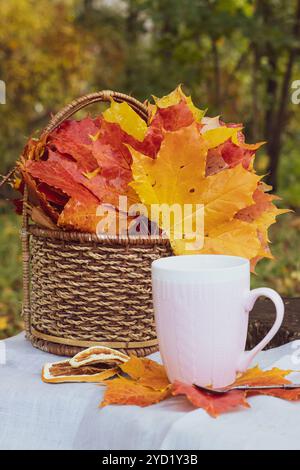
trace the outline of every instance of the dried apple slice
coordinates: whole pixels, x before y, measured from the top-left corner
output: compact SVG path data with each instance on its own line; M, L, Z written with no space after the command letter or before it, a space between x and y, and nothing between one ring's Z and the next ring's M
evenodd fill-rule
M73 357L70 361L70 365L74 368L80 367L86 365L99 364L97 365L103 364L117 366L128 361L130 359L129 356L118 351L107 347L99 346L94 346L80 352Z
M79 382L84 382L99 383L117 374L118 369L105 364L89 366L83 366L74 368L70 365L70 361L66 360L53 363L48 363L44 365L42 372L42 380L47 383L56 383Z

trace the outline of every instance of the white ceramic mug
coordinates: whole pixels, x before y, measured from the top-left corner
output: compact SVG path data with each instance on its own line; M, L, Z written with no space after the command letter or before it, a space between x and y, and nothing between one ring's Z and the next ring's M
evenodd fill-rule
M245 372L256 354L261 351L279 330L284 316L284 304L277 292L268 288L261 288L250 290L250 265L247 259L233 256L213 255L188 255L163 258L152 262L152 280L155 317L160 351L170 381L180 380L188 384L210 385L214 387L226 386L234 382L237 372ZM258 296L265 296L272 300L276 308L276 319L274 325L262 341L251 351L245 351L249 314Z

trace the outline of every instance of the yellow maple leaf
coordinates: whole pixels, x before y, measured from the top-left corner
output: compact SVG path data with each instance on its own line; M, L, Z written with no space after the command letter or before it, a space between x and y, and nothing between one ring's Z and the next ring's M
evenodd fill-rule
M143 406L148 406L163 400L171 395L171 386L163 366L147 358L140 358L133 356L125 363L119 366L128 377L119 377L115 379L106 381L105 384L107 387L104 398L101 404L102 407L111 404L123 404Z
M111 404L122 405L135 405L143 407L157 403L171 396L171 387L168 388L162 391L147 387L133 380L121 377L116 379L110 380L105 383L107 387L105 393L104 398L100 406L103 407Z
M272 254L268 245L269 240L268 235L268 230L270 226L276 222L276 216L289 212L291 212L287 209L279 209L274 205L273 201L279 199L278 196L266 194L271 188L267 185L261 182L260 182L253 196L254 203L240 211L236 214L235 218L245 222L254 229L256 230L258 238L260 242L260 246L256 256L251 260L252 270L253 272L257 262L264 257L271 259L273 258Z
M125 102L121 103L118 103L112 100L111 105L107 110L103 112L103 116L106 121L119 124L122 129L128 134L132 136L139 141L143 141L146 135L147 131L147 125L143 119Z
M204 138L207 142L209 150L210 149L215 148L222 144L228 140L230 139L237 145L239 145L237 136L238 132L242 130L242 127L238 128L232 128L223 126L208 130L202 134Z
M261 386L270 385L287 384L291 382L285 377L290 374L291 374L292 370L284 370L277 368L271 368L273 369L262 371L257 365L239 376L234 383L234 386L240 386L245 385L254 386L258 384Z
M260 177L246 170L240 165L211 176L205 176L207 149L206 143L200 135L196 123L174 132L166 132L161 148L155 160L142 155L132 149L133 161L132 171L134 180L131 184L139 196L142 202L148 206L155 204L172 206L176 204L182 208L182 220L178 232L175 227L170 228L170 220L163 217L153 217L153 212L151 207L151 218L167 233L170 238L175 254L182 254L188 251L196 251L202 253L216 253L231 254L237 251L236 245L240 245L238 250L240 254L249 257L257 255L259 243L255 238L249 245L244 246L245 238L251 240L255 234L251 228L247 233L248 224L233 221L234 215L241 209L253 204L253 194L257 186ZM194 248L189 245L192 241L184 229L184 213L186 204L193 204L197 213L196 205L204 205L204 248ZM177 237L178 233L182 232L182 238ZM190 239L187 246L186 238Z
M195 121L200 123L205 113L205 110L202 110L196 107L193 102L191 96L186 96L182 90L181 84L176 89L169 94L160 98L153 96L154 101L156 106L151 106L150 110L152 118L158 108L167 108L179 104L181 100L185 100L187 104L194 117Z
M218 225L210 231L208 236L205 239L205 244L201 253L206 254L223 254L244 257L250 259L256 255L259 251L261 246L257 234L255 227L236 219L220 225Z
M156 362L151 360L147 358L140 358L133 356L125 363L120 365L121 370L128 375L139 384L150 387L155 390L162 391L166 389L170 384L164 367Z

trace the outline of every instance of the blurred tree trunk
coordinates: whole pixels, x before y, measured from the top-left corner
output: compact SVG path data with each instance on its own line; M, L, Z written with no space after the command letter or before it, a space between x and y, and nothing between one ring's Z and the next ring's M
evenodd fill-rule
M211 40L212 44L212 53L213 61L214 79L213 81L214 85L214 103L215 109L220 109L221 105L221 77L220 62L219 51L217 42L216 38L212 38Z
M252 44L253 54L252 77L252 137L253 141L259 141L259 109L258 105L259 101L259 95L258 91L259 79L260 57L259 51L255 44Z
M125 27L125 31L127 46L127 57L125 67L125 86L127 92L131 93L135 83L136 82L135 75L137 71L136 69L135 62L136 49L138 37L138 32L139 28L138 23L139 12L136 0L127 0L127 13Z

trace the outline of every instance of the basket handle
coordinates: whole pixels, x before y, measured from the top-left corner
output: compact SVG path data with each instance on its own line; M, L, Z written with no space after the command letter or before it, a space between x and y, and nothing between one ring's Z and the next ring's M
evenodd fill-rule
M122 93L116 92L109 90L103 90L103 91L92 93L81 97L74 100L60 111L52 117L49 123L43 131L42 136L51 132L54 130L67 119L74 115L78 111L94 103L99 102L110 102L112 98L115 101L119 103L123 102L127 102L137 113L146 123L148 120L148 110L147 106L143 104L134 98L128 95Z

